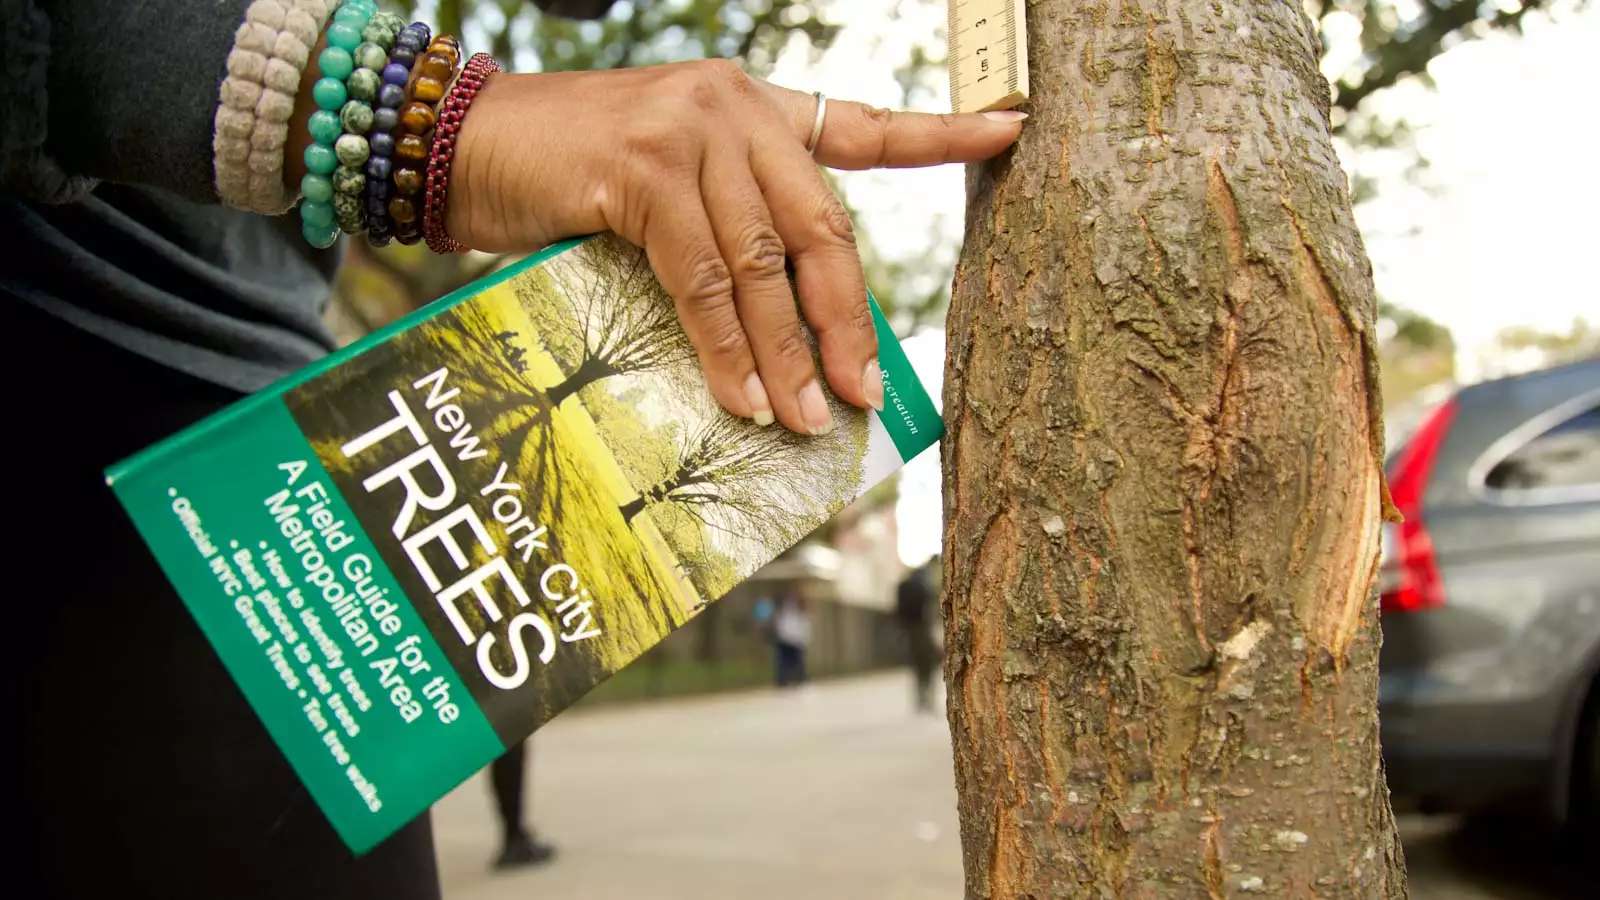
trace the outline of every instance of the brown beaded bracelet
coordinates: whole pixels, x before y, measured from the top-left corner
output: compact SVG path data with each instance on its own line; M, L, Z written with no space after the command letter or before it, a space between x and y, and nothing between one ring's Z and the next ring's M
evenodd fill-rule
M395 239L404 244L414 244L423 239L422 206L426 172L432 149L438 117L437 105L444 99L447 86L455 76L460 60L460 45L452 35L439 35L433 39L425 53L418 59L408 88L406 101L401 107L397 141L394 149L395 167L393 175L395 194L389 203L389 213L395 224Z
M424 198L423 230L429 249L440 254L460 252L468 248L446 234L445 217L450 174L457 135L475 96L490 76L504 70L488 53L477 53L470 59L441 104L427 169L427 180Z

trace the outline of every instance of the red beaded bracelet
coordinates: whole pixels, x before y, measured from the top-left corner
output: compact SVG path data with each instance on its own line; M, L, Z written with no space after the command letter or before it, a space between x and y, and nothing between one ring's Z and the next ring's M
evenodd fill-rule
M455 147L455 140L467 112L477 93L490 75L504 70L488 53L477 53L468 62L440 106L427 168L424 202L423 230L428 248L439 254L466 251L466 246L447 235L445 225L445 215L450 174Z

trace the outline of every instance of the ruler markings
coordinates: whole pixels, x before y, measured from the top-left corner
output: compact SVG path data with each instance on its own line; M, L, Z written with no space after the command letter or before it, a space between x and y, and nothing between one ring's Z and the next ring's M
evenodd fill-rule
M1024 0L948 0L948 44L950 85L952 109L960 113L1011 108L1025 102L1028 96L1026 38L1023 26Z

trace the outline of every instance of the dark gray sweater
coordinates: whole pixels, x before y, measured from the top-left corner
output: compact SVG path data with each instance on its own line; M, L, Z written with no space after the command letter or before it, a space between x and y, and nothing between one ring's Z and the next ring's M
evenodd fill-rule
M26 302L114 344L204 380L241 391L253 391L319 357L334 345L321 319L340 251L315 251L300 237L296 215L268 218L219 206L212 177L212 124L228 51L250 0L0 0L0 253L0 302ZM534 0L552 14L581 18L602 16L614 0Z
M0 302L26 302L115 344L210 382L242 391L255 390L324 354L334 343L321 321L339 252L313 250L300 238L294 216L267 218L222 207L217 202L211 166L212 120L228 51L249 0L133 2L82 0L2 0L4 77L0 85L0 162L5 192L0 201L0 239L7 259L0 271Z

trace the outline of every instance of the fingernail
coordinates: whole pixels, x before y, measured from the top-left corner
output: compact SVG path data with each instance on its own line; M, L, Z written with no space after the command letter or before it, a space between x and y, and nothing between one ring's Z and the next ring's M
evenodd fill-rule
M863 389L867 400L874 410L880 411L884 410L884 387L882 373L877 359L873 358L866 364L863 376Z
M751 418L759 426L770 426L774 421L774 417L769 399L762 382L757 374L752 373L746 377L744 385L744 393L752 411Z
M1028 114L1015 110L996 110L982 113L983 116L989 120L1009 124L1023 121L1028 118Z
M832 431L834 426L833 418L817 381L813 379L802 388L798 396L801 414L809 433L814 436L824 435Z

